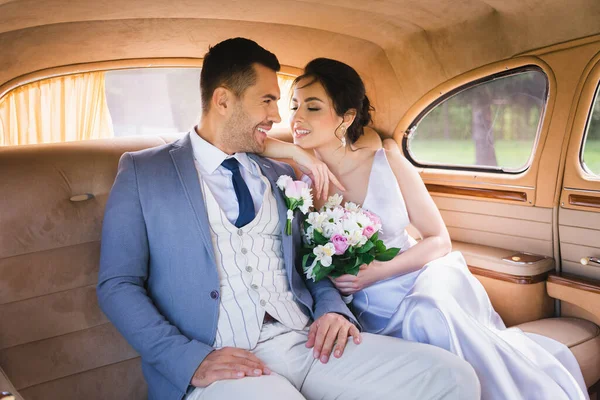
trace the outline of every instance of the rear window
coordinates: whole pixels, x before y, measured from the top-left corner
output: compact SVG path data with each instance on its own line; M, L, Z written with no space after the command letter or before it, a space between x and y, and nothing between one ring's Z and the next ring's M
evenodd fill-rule
M581 162L584 169L589 173L600 177L600 84L596 91L596 92L588 121L581 154Z
M414 121L409 130L408 139L404 141L409 159L415 164L424 167L460 169L515 173L523 171L529 166L540 130L548 92L547 76L536 66L510 71L468 84L456 90L432 105Z
M0 99L0 145L15 145L72 141L127 136L174 134L187 132L199 122L201 110L199 82L201 68L140 68L132 69L92 72L49 78L24 85L13 90ZM273 126L273 132L288 132L289 109L288 104L293 76L277 74L281 90L279 106L282 122Z

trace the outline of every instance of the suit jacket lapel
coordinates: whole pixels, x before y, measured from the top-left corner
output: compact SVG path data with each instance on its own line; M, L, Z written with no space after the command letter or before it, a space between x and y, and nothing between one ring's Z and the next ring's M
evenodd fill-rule
M271 189L277 203L279 216L281 227L282 246L284 255L284 260L288 277L291 282L291 271L294 270L293 253L293 245L292 236L296 234L295 225L297 224L292 224L292 235L287 235L285 232L285 226L287 218L287 209L283 192L276 186L276 182L279 176L269 161L261 157L254 154L248 154L248 156L258 164L263 174L269 181L271 185Z
M209 223L204 202L197 171L194 164L193 151L190 138L188 134L173 144L173 148L170 153L181 182L196 219L202 240L212 261L216 266L216 261L214 257L214 250L209 230Z

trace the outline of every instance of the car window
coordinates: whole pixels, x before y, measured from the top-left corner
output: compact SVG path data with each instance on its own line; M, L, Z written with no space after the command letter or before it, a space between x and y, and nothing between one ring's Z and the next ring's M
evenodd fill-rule
M442 168L479 169L500 172L517 172L525 170L529 164L540 129L548 92L547 76L539 69L530 68L512 71L463 86L434 104L411 125L406 143L409 157L414 164Z
M589 173L600 176L600 84L596 91L587 126L583 144L581 162L585 170Z
M13 145L60 142L125 136L170 134L187 132L199 122L201 109L199 82L201 68L137 68L83 73L50 78L26 84L11 91L0 99L0 145ZM279 106L282 122L273 126L273 132L289 131L289 98L293 76L277 74L281 90Z

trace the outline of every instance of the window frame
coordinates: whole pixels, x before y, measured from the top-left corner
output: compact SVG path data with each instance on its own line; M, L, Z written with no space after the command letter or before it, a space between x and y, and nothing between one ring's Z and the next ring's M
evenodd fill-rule
M503 70L464 83L448 91L423 108L409 124L403 135L401 143L403 152L408 160L417 168L427 168L454 171L483 172L496 174L517 175L525 173L532 165L538 144L545 125L545 118L548 112L550 97L550 82L551 78L545 70L540 65L529 63L508 69L508 66ZM430 113L434 109L450 98L473 87L513 75L529 71L534 71L542 73L545 79L545 97L535 138L533 143L532 150L526 163L523 168L517 169L505 169L504 167L476 166L430 163L421 163L415 159L408 145L412 135L418 123Z
M598 52L588 63L581 75L575 95L574 108L567 129L569 136L565 159L565 166L559 204L561 208L585 211L599 212L600 206L600 175L588 172L581 161L584 140L596 96L600 83L600 52Z
M600 77L597 82L593 97L588 110L586 121L585 125L583 129L581 142L578 156L579 160L580 166L583 172L588 178L600 179L600 173L595 173L588 168L583 159L584 155L585 147L587 141L587 137L589 130L596 102L600 102Z

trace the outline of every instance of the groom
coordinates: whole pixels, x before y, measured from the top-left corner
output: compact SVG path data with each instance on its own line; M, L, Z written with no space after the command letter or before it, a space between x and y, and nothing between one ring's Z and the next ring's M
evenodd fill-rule
M293 235L285 235L286 208L284 198L274 183L281 174L294 175L290 166L251 154L261 152L271 124L281 121L276 104L280 95L276 74L280 67L277 57L252 41L238 37L216 44L205 56L201 74L202 122L181 140L156 148L124 154L106 208L103 230L98 296L103 311L141 356L150 399L338 399L474 399L479 397L479 384L472 368L459 358L436 347L358 332L356 321L329 280L305 281L297 269L296 250L300 243L299 222L294 218Z

